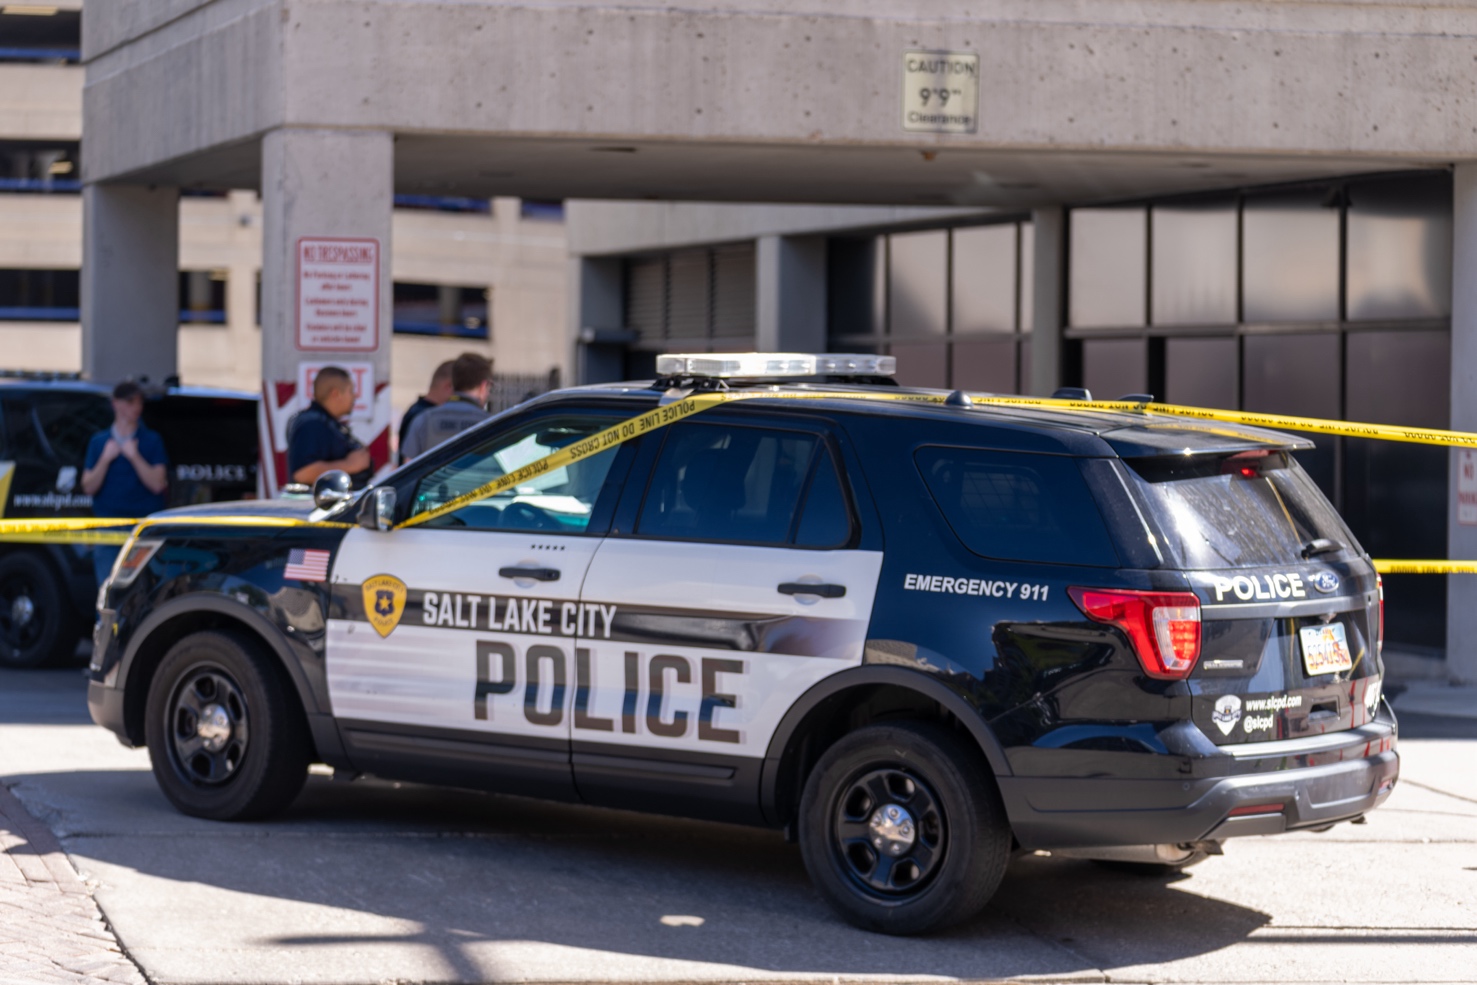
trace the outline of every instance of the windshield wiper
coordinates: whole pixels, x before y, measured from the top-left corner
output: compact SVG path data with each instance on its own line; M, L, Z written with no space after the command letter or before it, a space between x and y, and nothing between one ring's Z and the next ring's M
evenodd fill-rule
M1345 545L1336 540L1325 538L1316 538L1302 546L1301 555L1305 560L1321 554L1337 552L1345 549Z

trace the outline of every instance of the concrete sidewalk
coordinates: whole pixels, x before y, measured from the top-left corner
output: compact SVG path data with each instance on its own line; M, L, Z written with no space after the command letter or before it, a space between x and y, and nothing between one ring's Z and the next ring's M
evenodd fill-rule
M0 982L33 985L88 985L104 983L144 985L145 979L122 952L110 927L105 923L93 899L49 829L33 818L7 788L0 784Z

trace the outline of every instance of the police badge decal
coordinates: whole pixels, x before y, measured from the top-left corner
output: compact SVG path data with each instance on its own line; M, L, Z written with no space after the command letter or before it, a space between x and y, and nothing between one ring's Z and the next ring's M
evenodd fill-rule
M403 613L407 596L407 589L404 582L392 575L380 574L366 579L362 585L364 610L370 624L382 638L387 637L397 626Z

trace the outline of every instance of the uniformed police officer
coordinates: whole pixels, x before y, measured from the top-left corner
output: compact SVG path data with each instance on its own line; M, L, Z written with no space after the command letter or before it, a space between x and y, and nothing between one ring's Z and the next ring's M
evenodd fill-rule
M491 388L492 361L479 354L468 352L459 356L452 364L453 395L442 405L424 411L416 417L408 431L402 449L403 458L407 461L491 416L486 408Z
M372 476L373 465L369 452L352 433L344 419L352 412L356 400L352 380L344 369L328 365L319 371L313 381L313 401L310 406L293 417L288 426L288 473L291 481L310 485L321 475L334 469L349 473L354 489L363 488Z

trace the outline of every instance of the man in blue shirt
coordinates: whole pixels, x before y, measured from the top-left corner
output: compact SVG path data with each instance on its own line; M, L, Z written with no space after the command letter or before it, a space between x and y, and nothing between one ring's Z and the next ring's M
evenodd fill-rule
M161 437L141 423L144 404L144 394L136 383L125 381L113 388L112 402L115 418L111 427L94 435L88 445L81 482L83 491L92 497L94 515L101 517L141 518L166 507L164 492L167 488L167 455ZM120 547L100 546L93 550L95 572L100 585L110 572Z
M355 399L353 384L348 372L336 366L326 366L317 373L313 382L313 400L309 407L293 417L288 426L288 472L290 481L310 485L321 475L332 470L341 470L350 474L354 489L362 489L373 475L373 463L369 453L352 433L344 420L353 410Z

